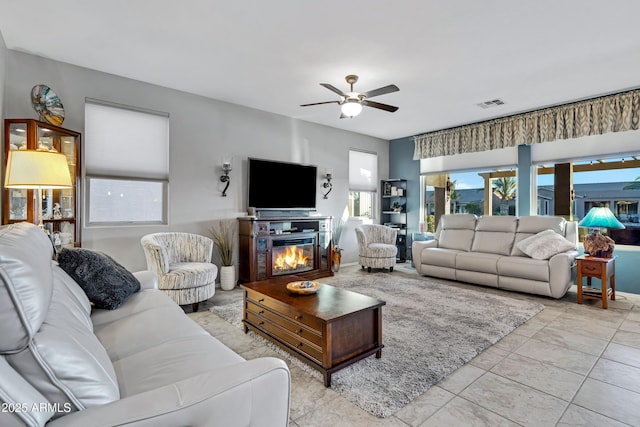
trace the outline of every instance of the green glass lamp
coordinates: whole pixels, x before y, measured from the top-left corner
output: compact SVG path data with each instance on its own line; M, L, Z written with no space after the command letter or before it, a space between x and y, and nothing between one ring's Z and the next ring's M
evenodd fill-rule
M601 234L600 229L604 228L609 229L624 229L625 227L615 216L608 207L593 207L583 219L579 222L578 226L593 228L593 232L584 237L584 244L585 252L592 256L604 258L611 258L615 244L614 240L607 236Z

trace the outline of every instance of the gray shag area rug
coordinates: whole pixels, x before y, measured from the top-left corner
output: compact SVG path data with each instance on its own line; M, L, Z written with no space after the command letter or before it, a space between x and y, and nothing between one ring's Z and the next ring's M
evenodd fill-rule
M369 357L333 374L331 388L357 406L380 418L388 417L532 317L545 307L540 304L461 288L445 281L427 278L413 279L397 273L373 273L357 272L323 279L319 281L386 301L383 311L383 343L382 358ZM211 311L238 327L242 327L242 301L211 307ZM269 343L280 354L322 381L321 375L284 351ZM263 338L253 334L256 340Z

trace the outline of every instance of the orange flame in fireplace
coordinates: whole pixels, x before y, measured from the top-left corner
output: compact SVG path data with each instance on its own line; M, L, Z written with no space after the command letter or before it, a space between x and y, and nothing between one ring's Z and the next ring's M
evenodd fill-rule
M299 266L306 266L309 259L309 257L304 255L304 250L294 245L288 246L282 252L278 254L274 262L275 267L280 270L286 270L295 269Z

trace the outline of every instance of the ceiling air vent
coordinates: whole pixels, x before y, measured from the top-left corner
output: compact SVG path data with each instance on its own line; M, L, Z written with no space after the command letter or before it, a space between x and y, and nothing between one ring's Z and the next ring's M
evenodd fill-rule
M506 103L502 100L498 98L499 99L495 99L477 104L480 107L484 109L496 107L504 104Z

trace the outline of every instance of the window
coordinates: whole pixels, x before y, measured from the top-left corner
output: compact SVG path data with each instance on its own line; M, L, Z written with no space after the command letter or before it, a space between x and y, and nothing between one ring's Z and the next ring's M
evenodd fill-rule
M364 217L373 218L375 210L375 194L377 190L378 183L377 164L377 154L359 151L349 150L349 216L356 217Z
M108 104L93 100L85 100L85 155L87 190L87 225L156 224L167 224L169 124L168 114L148 111L118 105Z
M452 214L467 213L478 215L515 215L517 198L517 181L516 171L512 168L506 169L482 169L470 171L452 171L444 174L424 175L421 181L422 193L422 205L423 219L427 231L435 231L436 206L439 205L444 210Z

